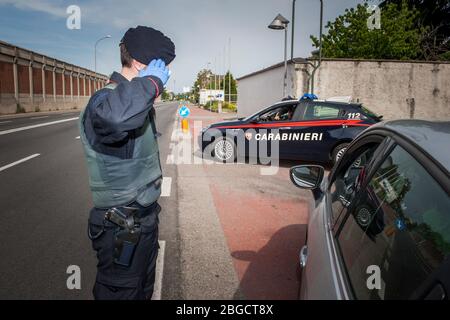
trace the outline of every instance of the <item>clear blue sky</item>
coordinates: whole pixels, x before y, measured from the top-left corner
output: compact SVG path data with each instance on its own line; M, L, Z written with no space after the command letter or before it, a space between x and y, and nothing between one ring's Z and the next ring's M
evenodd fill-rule
M126 29L140 25L148 25L160 30L173 39L176 46L177 57L171 66L173 76L167 87L172 90L176 80L176 91L181 91L183 86L191 86L198 71L217 60L216 67L217 72L224 72L224 65L228 66L228 54L224 64L224 50L231 37L231 69L234 75L238 77L282 61L283 57L283 32L268 29L267 26L279 12L291 21L291 0L111 0L107 1L73 0L0 0L0 40L4 41L78 65L91 69L94 68L94 44L97 39L109 33L113 38L102 41L98 47L97 70L106 75L120 68L118 44ZM307 57L313 49L308 35L319 33L319 0L297 0L294 56ZM324 0L324 24L344 12L345 8L352 7L363 0ZM81 7L81 30L66 29L66 8L73 4Z

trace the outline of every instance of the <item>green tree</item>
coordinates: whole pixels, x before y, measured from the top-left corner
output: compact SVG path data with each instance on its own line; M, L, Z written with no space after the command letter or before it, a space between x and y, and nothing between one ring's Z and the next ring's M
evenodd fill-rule
M161 99L164 100L168 100L170 99L170 95L167 91L165 87L161 95Z
M228 71L225 76L220 83L220 88L224 90L224 92L226 100L229 100L230 88L231 90L231 100L235 102L237 95L237 83L232 74ZM229 83L230 85L231 83L231 89L230 87Z
M404 0L401 5L388 4L382 8L381 15L381 28L370 30L367 25L368 18L371 16L371 12L367 10L368 4L359 4L356 8L346 9L344 15L338 16L334 22L328 22L326 26L328 33L322 37L322 53L324 57L333 58L389 59L397 59L401 60L414 59L418 58L421 52L420 45L421 34L424 30L416 27L415 22L419 13L416 9L409 7ZM319 39L311 35L314 47L319 48Z
M195 102L199 103L199 95L200 89L204 89L208 88L212 85L213 73L208 69L204 69L200 71L199 71L197 75L196 81L195 81L193 86L192 87L192 93L194 97Z
M415 26L424 30L421 40L421 58L427 60L450 60L450 5L449 0L407 0L406 2L409 8L415 8L419 13L415 21ZM383 0L379 6L383 8L390 4L402 5L403 0Z

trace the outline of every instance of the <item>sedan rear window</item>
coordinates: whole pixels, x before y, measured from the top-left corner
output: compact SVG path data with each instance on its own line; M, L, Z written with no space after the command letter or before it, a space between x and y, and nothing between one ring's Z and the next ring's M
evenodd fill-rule
M331 105L321 104L317 104L313 102L309 105L307 105L304 116L303 120L312 120L331 119L335 119L339 118L341 113L341 109L339 107Z

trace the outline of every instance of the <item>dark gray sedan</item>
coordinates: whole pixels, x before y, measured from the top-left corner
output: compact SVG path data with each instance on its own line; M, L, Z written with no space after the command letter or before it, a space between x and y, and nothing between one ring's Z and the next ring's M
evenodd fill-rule
M309 220L307 243L300 252L300 264L302 268L301 299L450 299L450 122L433 122L409 120L401 120L377 124L369 128L353 141L327 178L324 179L324 169L316 165L304 165L291 168L291 180L299 187L312 190L314 197Z

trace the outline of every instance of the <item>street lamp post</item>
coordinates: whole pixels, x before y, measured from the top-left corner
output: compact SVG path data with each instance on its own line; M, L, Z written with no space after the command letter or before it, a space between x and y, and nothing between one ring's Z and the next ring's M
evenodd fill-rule
M319 38L320 43L319 52L319 66L320 66L322 59L322 45L323 21L323 0L320 0L320 33Z
M97 71L97 46L100 41L106 39L111 38L111 35L106 35L108 36L105 36L97 40L94 47L94 70L96 74Z
M291 60L293 60L294 52L294 42L295 24L295 14L296 4L296 0L293 0L292 7L292 17L291 34Z
M311 93L314 93L314 80L315 74L317 70L321 65L322 61L322 44L323 24L323 0L320 0L320 22L319 41L319 48L317 53L316 49L313 54L318 53L319 59L318 64L313 67L313 69L312 73L310 77L311 87Z
M283 92L283 97L287 96L286 95L287 79L287 26L290 22L280 14L279 13L268 27L269 28L275 30L285 30L284 57L284 73Z

